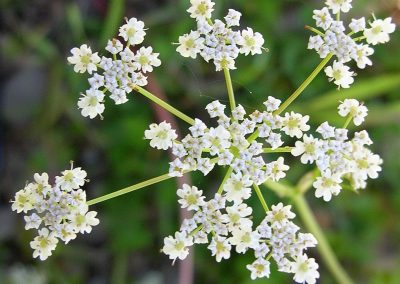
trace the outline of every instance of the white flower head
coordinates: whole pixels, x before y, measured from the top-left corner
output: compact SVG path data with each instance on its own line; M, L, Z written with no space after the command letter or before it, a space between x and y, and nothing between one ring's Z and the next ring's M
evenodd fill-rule
M183 232L176 232L174 237L171 236L164 238L164 245L162 249L163 253L167 254L171 260L175 261L178 257L181 260L185 259L188 256L189 252L189 247L193 245L193 237L190 236Z
M396 27L394 23L392 23L392 18L390 17L383 20L379 19L374 20L371 24L370 22L370 28L364 30L364 35L366 39L369 44L377 45L377 44L389 42L390 38L389 34L393 33L395 31L395 27Z
M78 48L76 47L71 50L72 56L71 56L67 58L68 62L74 65L74 71L78 73L85 73L86 71L90 74L92 74L92 72L97 70L97 65L101 60L97 53L92 53L92 51L90 47L88 47L85 43Z
M353 1L351 0L327 0L325 3L332 11L335 14L337 14L341 12L345 13L349 12L352 7L351 2Z
M316 279L319 278L318 265L313 258L309 258L304 254L301 255L297 256L296 260L292 264L291 269L293 274L294 273L295 274L293 279L298 283L316 284Z
M361 125L368 113L368 108L358 102L358 101L354 99L345 99L339 106L338 108L339 112L338 112L340 116L344 117L351 116L353 119L353 123L357 126Z
M136 45L142 43L144 39L145 35L144 22L140 21L135 18L130 18L132 19L127 20L126 24L122 25L119 29L119 35L130 45Z
M231 254L231 245L228 240L224 237L216 235L212 239L208 247L207 248L211 251L212 255L216 257L216 261L219 262L223 259L229 259Z
M258 278L262 278L264 277L268 278L270 274L270 262L266 260L263 258L258 258L260 259L256 259L253 263L246 266L247 269L251 271L251 279L254 280Z
M199 210L199 208L205 204L204 198L205 198L202 194L202 190L200 190L195 186L190 186L184 183L182 189L178 189L177 192L178 197L181 197L178 201L181 205L182 208L187 208L187 210Z
M210 0L190 0L191 6L187 11L190 13L190 17L191 17L199 21L201 20L205 20L210 19L214 10L213 7L216 4Z
M161 63L160 59L158 59L159 53L153 53L153 51L152 47L141 47L137 52L133 59L134 63L134 67L135 66L137 70L141 70L144 73L151 72L153 71L153 67L158 67L162 64Z
M84 117L88 117L92 119L99 115L101 116L105 109L105 107L103 103L104 97L104 93L98 90L94 89L90 89L86 91L85 95L82 94L82 96L79 100L77 104L79 109L81 109L81 112Z
M242 15L241 13L235 10L229 8L228 13L224 18L228 27L237 26L241 25L240 24L240 19Z
M57 176L56 179L56 185L60 187L62 189L66 191L70 191L78 188L84 185L87 174L86 171L82 170L80 167L74 168L73 169L72 166L70 170L66 170L62 172L62 176Z
M154 148L166 150L172 147L173 141L175 139L178 137L174 129L172 129L171 125L164 121L159 124L154 123L150 125L150 129L145 131L145 138L151 140L150 142L150 146Z
M43 229L39 230L39 235L35 237L33 241L30 242L30 246L34 249L33 256L35 258L39 257L39 259L43 261L52 255L52 251L55 250L56 246L57 246L58 240L55 235L55 233L51 232L46 228L41 228Z
M204 43L205 39L201 37L200 38L200 33L197 31L191 31L190 33L179 37L179 45L176 50L178 52L184 57L190 57L194 59L196 58L198 53L200 53L204 46Z
M335 60L332 66L325 67L325 71L326 75L330 78L329 81L333 81L340 89L340 87L345 88L349 88L350 86L354 81L353 75L354 77L354 72L350 71L350 68L342 63Z
M250 53L252 54L250 55L261 54L262 52L262 48L264 43L264 39L262 35L261 34L257 32L253 32L252 28L247 28L247 30L243 30L241 34L241 39L239 43L241 46L240 52L246 55Z

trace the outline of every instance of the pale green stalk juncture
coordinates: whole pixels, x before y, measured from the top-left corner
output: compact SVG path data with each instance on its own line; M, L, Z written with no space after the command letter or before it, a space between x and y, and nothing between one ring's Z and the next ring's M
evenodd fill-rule
M128 187L97 198L87 201L87 205L89 206L98 203L111 199L121 195L129 193L145 187L151 185L155 184L159 182L173 178L169 174L166 174L159 176L137 184Z
M266 202L258 185L254 183L253 186L258 197L264 210L266 211L264 212L268 212L269 210L268 206Z
M281 114L294 100L298 97L313 80L328 63L333 56L335 54L331 53L327 56L327 57L323 59L319 65L316 68L310 75L300 86L284 103L282 103L278 110L275 111L274 114L277 115Z
M136 86L132 86L132 88L152 101L161 107L165 109L174 115L186 122L194 126L195 122L192 118L191 118L175 108L169 104L165 102L153 94L149 92L143 88L139 86L135 85Z
M230 74L229 69L225 68L223 69L226 83L228 94L230 105L231 111L233 111L236 107L235 99L234 94L231 77Z

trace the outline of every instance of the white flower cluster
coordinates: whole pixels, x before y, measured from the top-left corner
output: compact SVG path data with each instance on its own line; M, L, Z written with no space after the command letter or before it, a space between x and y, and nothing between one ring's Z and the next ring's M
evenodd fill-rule
M367 28L366 18L353 19L349 25L350 31L346 31L343 21L339 20L341 12L346 13L350 11L352 0L326 0L326 7L320 10L314 10L314 17L317 27L323 29L324 32L317 31L318 34L310 37L308 49L315 49L322 59L331 54L335 55L337 59L333 64L325 69L326 74L338 87L347 88L354 82L355 73L345 64L353 60L357 63L358 68L363 69L368 65L372 65L372 61L368 58L374 53L374 49L370 46L388 42L390 39L389 35L395 31L395 24L391 23L392 19L388 17L384 20L374 18ZM331 11L336 16L332 17Z
M234 31L232 28L240 25L241 13L230 8L228 13L225 17L225 23L217 19L213 23L211 19L214 3L210 0L190 0L191 7L187 10L192 18L196 19L197 23L197 30L191 32L179 37L179 44L177 51L184 57L196 58L198 54L208 63L211 59L214 63L217 71L225 69L236 69L235 64L235 60L239 54L250 55L261 54L263 48L264 40L261 34L252 30L251 28L244 29L240 31Z
M66 243L76 238L78 233L90 233L93 226L99 225L99 220L95 217L98 212L92 211L88 212L88 207L86 203L86 193L80 188L84 185L87 174L80 167L71 169L63 171L61 176L56 176L54 186L49 184L47 173L40 174L36 173L34 177L35 182L26 184L25 188L16 193L15 198L12 202L12 210L25 213L24 219L26 223L25 230L36 229L38 234L30 244L34 250L33 257L44 260L48 258L56 247L59 239Z
M366 146L371 145L372 141L365 130L355 133L353 139L348 140L348 130L343 128L336 128L325 122L318 127L317 131L323 139L315 138L311 135L304 135L302 141L297 141L291 152L294 156L301 156L300 160L304 164L310 163L315 163L319 170L321 175L313 184L316 190L314 195L318 198L322 197L326 201L331 201L332 195L336 196L340 193L344 179L348 180L354 189L366 188L366 180L369 178L376 179L381 169L382 160L378 155L371 152ZM354 124L358 126L363 122L368 110L356 100L352 99L346 99L339 107L339 116L351 118Z
M279 130L291 137L302 138L303 131L307 131L311 128L307 125L308 117L293 112L280 116L272 113L281 105L279 100L269 97L265 104L267 110L262 112L256 111L246 117L246 110L239 104L232 112L232 117L226 116L224 112L226 106L215 100L205 107L211 118L217 118L218 126L209 128L199 119L195 119L195 124L189 128L190 133L180 141L175 140L178 136L168 123L152 124L145 134L145 138L150 140L150 145L154 148L166 150L172 147L172 152L177 158L170 163L170 176L182 176L184 172L198 170L207 175L216 165L223 166L229 166L233 169L233 173L227 181L225 189L228 200L238 202L249 198L252 184L260 185L267 180L277 181L286 176L286 172L289 168L284 162L284 157L279 157L276 161L265 162L262 156L265 145L274 150L283 144ZM261 142L257 143L257 137Z
M183 188L178 190L179 202L183 208L193 211L193 217L184 220L179 231L173 236L165 237L162 251L174 261L178 259L185 259L189 253L189 247L195 244L208 244L207 248L219 263L222 259L229 259L233 251L242 254L252 250L256 260L246 266L251 273L251 279L270 277L270 263L271 257L276 263L280 272L294 273L294 280L299 283L315 283L319 276L318 265L313 258L309 258L304 252L310 247L315 247L317 243L316 239L310 234L299 233L299 228L291 221L296 215L290 211L291 206L285 206L281 203L272 206L261 223L253 229L252 208L242 201L229 201L228 194L221 195L217 194L213 199L206 201L202 191L195 186L183 185Z
M200 170L206 176L215 165L230 166L231 170L219 191L212 200L206 201L202 191L194 186L185 185L177 191L181 207L195 212L193 218L184 221L180 231L165 239L163 251L173 260L185 258L189 252L189 247L196 243L209 243L209 248L218 261L230 258L232 248L236 246L236 252L244 253L250 249L254 250L256 260L247 266L251 273L251 278L268 277L271 257L275 260L280 271L295 274L294 280L300 283L314 283L319 276L317 270L318 266L313 259L307 257L303 252L309 247L316 246L316 240L312 235L298 233L299 228L290 221L294 216L289 206L283 207L282 203L272 207L261 224L253 230L252 209L245 202L252 194L252 187L256 187L268 180L277 181L285 177L289 167L285 165L283 157L267 163L262 156L266 145L268 150L276 149L283 144L280 132L284 132L288 136L301 138L310 128L307 124L309 117L291 112L281 116L272 113L280 107L280 101L270 96L265 103L266 111L256 111L247 116L244 108L239 104L232 112L232 117L226 116L224 112L226 106L217 101L212 102L205 107L211 118L217 118L218 126L209 128L197 118L194 125L189 128L190 132L182 141L177 141L177 135L168 123L152 124L145 134L145 138L150 140L150 145L154 148L166 150L171 148L173 154L177 157L170 165L170 176L179 176L188 171ZM212 237L210 242L208 238L210 233Z
M120 40L116 39L109 40L105 49L112 55L109 57L103 56L100 58L97 53L92 53L91 48L85 44L78 48L71 49L72 56L68 57L68 61L74 65L74 71L80 73L87 72L93 76L88 79L91 88L78 100L78 106L81 110L82 115L92 119L99 115L100 117L105 110L104 101L105 96L108 92L111 98L117 105L128 102L127 94L129 94L134 86L143 86L147 85L147 78L145 74L153 71L153 67L161 66L161 62L158 58L159 53L154 53L152 47L142 47L135 52L131 51L131 47L142 43L144 39L145 33L144 23L134 18L130 18L124 25L119 28L119 36L126 42L125 46Z

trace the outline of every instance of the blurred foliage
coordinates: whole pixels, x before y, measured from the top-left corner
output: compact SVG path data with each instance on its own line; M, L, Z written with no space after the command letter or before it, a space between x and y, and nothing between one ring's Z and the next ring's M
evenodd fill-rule
M29 244L32 234L24 230L21 218L11 212L8 202L16 191L36 172L46 171L53 176L68 166L71 159L88 171L91 182L86 189L89 197L95 197L166 172L168 168L168 156L149 148L143 137L143 132L154 119L154 110L144 98L132 94L130 102L117 107L107 103L104 121L83 119L76 107L77 98L87 87L86 78L74 73L65 61L71 47L89 42L93 49L102 51L107 39L115 34L124 17L136 16L144 20L149 30L145 42L159 52L163 65L154 72L154 76L172 104L192 116L207 120L203 107L213 99L227 101L223 74L215 73L214 67L199 60L194 61L180 57L171 43L177 41L178 36L195 27L195 23L186 15L189 0L146 0L37 1L1 0L0 5L0 54L1 121L0 152L2 174L0 198L0 283L24 283L12 281L15 272L45 275L49 283L176 283L177 270L164 255L159 253L163 238L178 229L178 208L175 194L176 182L168 181L96 206L102 223L88 236L79 238L66 246L60 246L53 257L43 263L32 259ZM315 124L327 119L341 125L344 121L334 112L341 97L354 97L364 101L371 110L367 125L375 143L372 148L385 159L384 170L379 179L370 183L368 189L357 195L347 190L328 204L309 196L314 211L340 260L357 283L400 283L400 183L399 179L400 163L397 155L400 151L400 37L397 31L389 45L378 46L373 57L374 67L358 72L357 83L349 90L337 91L321 74L292 108L313 116ZM228 8L235 8L243 12L243 25L249 25L264 35L270 53L255 57L240 58L232 76L238 102L250 109L257 108L269 94L282 99L288 97L319 62L318 56L307 49L308 32L302 26L312 23L312 10L321 7L321 1L271 0L219 0L215 14L222 17ZM234 256L232 260L216 264L205 247L198 246L195 252L196 283L292 283L290 278L274 271L269 280L251 281L245 266L252 256ZM366 15L373 11L380 16L392 15L399 24L400 12L395 0L376 1L360 0L354 2L355 9L347 17ZM194 174L194 182L211 194L217 187L221 173L217 172L206 178ZM289 179L295 181L307 170L294 163ZM321 283L334 283L321 261ZM277 197L268 191L267 198L269 203L277 202Z

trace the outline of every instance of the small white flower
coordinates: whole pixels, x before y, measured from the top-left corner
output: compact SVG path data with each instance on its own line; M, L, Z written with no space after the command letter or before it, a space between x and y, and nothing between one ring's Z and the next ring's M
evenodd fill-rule
M295 274L293 279L298 283L316 284L316 279L319 278L318 265L313 258L309 258L304 254L301 255L297 256L296 261L292 263L291 269L293 274Z
M263 258L258 258L260 259L256 259L253 263L246 266L247 269L251 271L251 279L254 280L258 278L269 277L270 273L270 262L268 261Z
M35 258L39 257L42 261L46 259L50 256L52 255L52 251L56 248L58 241L58 240L53 232L50 233L48 229L46 228L41 228L43 229L39 230L39 235L35 237L33 241L30 242L30 246L34 249L33 256Z
M267 109L267 111L272 112L278 109L281 103L281 100L275 98L271 96L268 96L268 100L263 103Z
M26 223L25 228L26 230L33 229L38 229L41 223L42 223L42 219L35 213L31 214L33 215L28 216L24 216L24 219Z
M212 251L212 256L216 256L216 261L219 262L223 259L229 259L230 257L231 245L228 240L224 237L217 235L212 238L212 239L208 247L207 248Z
M309 42L308 45L307 49L313 49L319 51L324 44L324 41L320 35L315 35L317 36L310 36Z
M315 19L316 23L317 26L322 28L325 30L327 30L330 26L333 20L328 8L324 7L323 9L319 10L314 10L313 13L313 19Z
M285 171L289 170L289 166L285 165L284 162L284 158L282 157L280 157L275 161L267 164L267 170L266 170L268 178L275 182L276 182L285 177L286 175Z
M130 45L136 45L142 43L146 34L144 30L144 24L142 21L138 21L136 18L132 18L128 20L127 19L127 23L120 27L119 30L119 35Z
M164 121L159 124L154 123L150 125L150 129L145 131L145 138L151 140L150 142L150 146L154 148L166 150L172 147L173 140L177 138L178 137L174 129L172 129L171 125Z
M339 112L338 112L340 116L344 117L351 116L353 119L353 123L357 126L361 125L368 113L368 108L361 104L356 100L354 99L345 99L339 106L338 108Z
M369 45L359 44L361 45L357 45L355 50L354 51L354 55L352 56L357 63L358 68L363 69L368 65L368 66L372 66L372 61L367 57L374 53L374 49L372 49Z
M242 37L238 44L241 45L240 53L247 55L246 56L250 53L253 55L258 54L262 54L262 48L264 43L264 39L262 35L256 31L255 34L251 28L247 28L247 30L242 30L241 37Z
M101 60L97 53L92 53L90 46L89 48L86 44L82 44L80 48L76 48L76 47L71 50L72 56L71 56L67 58L68 62L74 65L74 71L78 73L83 73L87 71L90 75L92 72L97 70L97 68L96 64L98 64Z
M137 52L133 59L135 68L138 70L140 70L144 73L153 71L153 66L157 67L161 65L161 61L158 59L159 53L153 53L153 51L152 47L141 47Z
M307 131L311 128L310 127L307 123L309 119L309 115L303 116L302 115L297 113L292 112L290 113L285 113L285 116L283 121L283 125L284 127L282 129L285 133L291 137L295 137L300 138L303 136L303 132Z
M199 21L202 20L206 20L210 18L211 18L212 12L214 11L213 6L216 4L210 0L190 0L191 6L187 11L190 13L190 17L194 18Z
M224 18L228 27L237 26L241 25L240 24L240 19L242 15L241 13L235 10L229 8L228 13Z
M66 191L70 191L78 188L84 185L87 174L86 171L83 170L79 167L75 168L71 168L70 170L66 170L62 172L62 176L57 176L56 179L56 185L60 187L64 190Z
M351 2L353 1L351 0L327 0L325 3L328 7L329 8L332 10L333 14L337 14L341 11L345 13L349 12L352 7Z
M113 40L109 40L105 49L111 53L112 54L117 54L123 50L123 46L121 42L117 39L111 39Z
M204 196L202 196L203 191L198 189L196 186L190 186L184 183L182 189L177 189L177 194L180 198L178 201L181 205L182 208L187 208L187 210L198 210L201 206L205 205Z
M334 61L333 65L325 68L325 72L328 77L330 77L329 81L334 81L334 83L340 87L345 88L349 88L350 86L354 81L353 75L354 77L354 72L350 71L350 68L342 63L337 61Z
M85 95L82 94L82 96L79 100L77 105L81 110L81 112L84 117L88 117L92 119L96 117L97 115L101 115L104 111L105 107L103 103L104 95L104 93L98 90L92 89L88 89L90 90L87 90Z
M379 19L373 21L375 22L370 23L370 28L364 30L364 36L365 36L368 43L371 44L376 45L380 43L384 43L389 42L390 38L389 34L393 33L395 30L396 25L392 22L392 18L390 17L383 20Z
M92 229L92 227L97 225L99 224L99 220L95 217L98 213L94 211L90 211L85 214L79 214L81 213L76 214L72 217L71 224L76 231L82 233L90 233Z
M232 237L229 238L229 242L233 245L236 246L236 252L239 253L244 253L250 248L255 249L259 244L259 240L260 236L257 232L247 228L246 229L238 228L234 228L232 232Z
M318 177L316 180L313 184L314 188L316 189L315 194L316 197L319 198L323 197L324 201L328 201L327 202L331 200L332 195L336 196L340 193L342 180L338 174L332 174L329 172L327 173L325 172L322 177Z
M185 259L188 256L189 252L189 247L193 245L193 237L190 236L185 233L181 232L176 232L175 234L175 238L171 236L164 238L164 245L162 251L169 256L170 259L174 261L178 258L181 260Z
M349 25L350 29L355 33L362 31L366 28L366 21L364 17L363 17L359 19L352 19L351 23Z
M332 138L335 137L335 128L331 126L330 126L328 122L324 122L317 128L316 132L320 133L323 138L326 139Z
M223 69L227 69L232 70L236 69L234 59L228 55L224 53L225 54L220 54L215 57L214 60L214 64L216 68L216 71L222 71Z
M295 147L291 150L291 154L297 157L301 155L301 163L305 164L309 163L313 163L322 153L321 152L321 144L319 140L314 138L312 135L304 135L303 137L303 141L296 141L295 143Z
M114 101L116 105L124 104L124 103L128 102L128 99L125 91L121 89L117 89L113 90L110 96L110 98Z
M226 106L222 104L217 100L210 103L206 106L206 109L209 114L211 118L219 117L224 115L224 110Z
M248 175L242 176L244 175L237 173L239 174L232 174L230 178L227 181L224 186L224 191L226 191L226 197L228 201L232 201L236 203L240 203L244 200L248 199L251 195L251 191L252 181L251 181L249 176Z
M190 57L194 59L196 58L198 53L200 53L204 46L204 38L200 37L200 33L197 31L191 31L190 33L179 37L179 45L176 50L178 52L184 57Z

